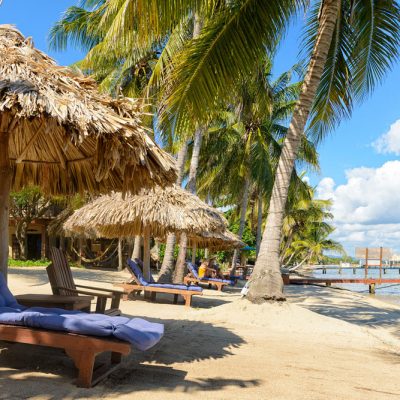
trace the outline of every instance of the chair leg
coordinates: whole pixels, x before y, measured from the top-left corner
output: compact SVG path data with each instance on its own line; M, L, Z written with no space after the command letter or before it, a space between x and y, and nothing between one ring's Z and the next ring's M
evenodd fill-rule
M185 306L188 307L192 306L191 305L192 296L190 295L184 295L185 302Z
M92 386L93 370L94 366L95 356L94 352L90 351L79 351L66 349L66 353L71 357L75 365L78 370L78 376L77 385L78 387L89 388Z
M115 293L111 303L111 308L114 309L118 309L120 305L121 294L117 294Z
M102 296L98 296L97 298L96 309L96 313L100 313L104 314L106 306L107 298L107 297Z
M156 301L156 294L158 293L154 292L151 292L151 301L154 302Z
M176 304L177 304L178 300L178 294L174 294L174 298L173 303Z

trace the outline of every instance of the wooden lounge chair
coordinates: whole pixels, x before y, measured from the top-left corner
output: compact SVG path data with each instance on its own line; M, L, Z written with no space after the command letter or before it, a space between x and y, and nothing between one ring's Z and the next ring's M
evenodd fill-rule
M113 316L120 315L119 305L123 292L111 289L108 289L75 284L70 266L69 266L67 258L62 250L52 247L50 251L52 262L46 269L51 287L54 295L71 295L75 296L80 294L93 296L97 297L96 306L96 313L100 313ZM108 299L111 299L111 307L106 309Z
M77 383L78 387L90 388L108 375L117 368L123 355L129 354L131 347L130 343L115 339L105 338L69 333L40 329L11 325L0 324L0 340L12 342L44 346L64 349L67 355L71 357L79 371ZM104 364L94 370L94 364L96 355L105 352L111 352L111 365Z
M184 282L186 285L195 284L202 284L207 285L211 288L213 284L217 289L218 291L222 291L224 287L231 284L230 280L219 279L215 278L200 278L195 268L192 263L188 262L185 264L187 264L189 271L188 275L184 278Z
M177 304L178 296L182 296L185 302L185 306L191 307L192 295L202 295L202 291L201 288L182 285L162 284L150 283L146 281L136 261L140 260L128 260L127 265L128 270L132 276L132 280L118 285L122 287L125 293L122 299L127 301L129 294L139 294L143 291L145 295L148 293L152 301L155 301L157 293L167 293L174 294L174 304Z

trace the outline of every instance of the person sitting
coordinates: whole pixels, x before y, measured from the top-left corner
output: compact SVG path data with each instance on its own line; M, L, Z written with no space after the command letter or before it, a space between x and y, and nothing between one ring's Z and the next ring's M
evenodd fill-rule
M209 259L209 263L208 267L212 272L212 273L211 277L214 278L223 279L222 273L221 273L219 265L216 262L216 257L212 257Z
M198 274L200 278L212 278L216 271L215 269L209 267L209 261L204 260L201 264L198 271Z

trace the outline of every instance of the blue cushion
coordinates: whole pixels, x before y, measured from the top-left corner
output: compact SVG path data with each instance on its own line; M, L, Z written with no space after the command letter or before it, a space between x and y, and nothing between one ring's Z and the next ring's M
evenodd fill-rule
M189 286L177 284L149 284L148 287L157 287L174 289L185 290L197 291L201 292L203 290L200 287L192 285Z
M230 280L226 280L217 278L212 278L204 277L200 279L204 281L209 281L220 282L230 284L231 282Z
M137 278L139 281L141 285L146 286L149 284L144 277L138 265L133 260L129 259L128 259L127 263L128 267Z
M159 342L163 335L164 331L164 324L152 323L139 318L113 317L101 314L90 314L78 311L70 311L62 309L54 308L33 307L22 311L8 307L0 307L0 323L25 326L29 327L68 332L101 337L107 337L112 336L121 340L127 341L140 350L147 350Z
M101 314L90 314L78 311L72 311L56 308L49 308L37 307L27 308L19 305L7 286L6 281L0 272L0 323L24 326L59 331L63 331L103 337L112 336L130 343L140 350L146 350L155 345L162 338L164 331L164 324L152 323L139 318L113 317Z
M196 279L200 279L197 271L195 267L191 262L188 262L186 263L188 268L190 272Z
M15 298L10 291L8 287L5 279L2 273L0 273L0 307L9 307L17 309L22 309L26 308L20 305L19 305Z

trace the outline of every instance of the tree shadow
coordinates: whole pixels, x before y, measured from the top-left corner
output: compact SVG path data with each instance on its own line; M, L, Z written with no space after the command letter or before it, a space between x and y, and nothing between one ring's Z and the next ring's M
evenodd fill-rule
M148 318L149 321L165 323L165 335L158 345L145 352L132 351L130 355L124 358L122 366L96 387L90 390L78 389L73 386L76 374L73 363L63 351L51 348L13 343L0 342L0 399L22 398L43 396L47 399L56 400L66 398L99 398L104 396L103 390L116 395L135 391L174 391L188 393L199 391L210 391L222 389L227 386L235 386L245 388L260 385L260 380L228 379L221 377L220 371L213 377L205 379L186 379L187 372L176 368L173 364L224 358L232 354L232 349L245 344L245 340L226 328L200 321ZM104 354L97 360L101 363ZM26 394L29 387L29 396Z
M296 285L301 286L301 290L289 286L285 289L290 298L291 302L295 303L305 308L325 316L336 318L356 325L363 326L387 328L398 338L400 338L400 309L383 302L375 305L368 301L368 297L344 289L331 287L318 286ZM341 291L340 297L334 296L337 290Z

